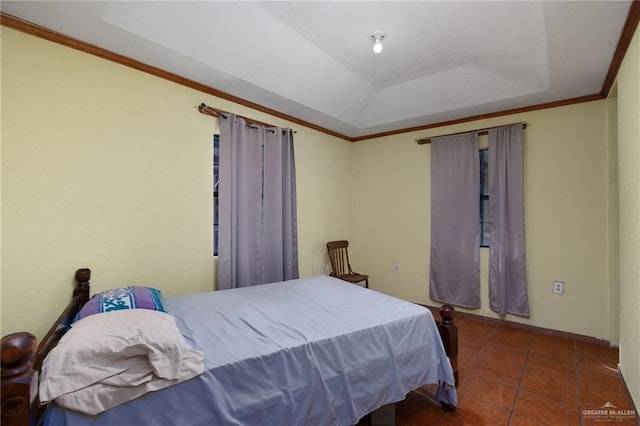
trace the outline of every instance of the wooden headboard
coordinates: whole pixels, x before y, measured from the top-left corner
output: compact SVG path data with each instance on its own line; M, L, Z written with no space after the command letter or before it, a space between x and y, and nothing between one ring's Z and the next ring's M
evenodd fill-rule
M73 319L85 303L89 300L91 270L86 268L75 271L75 279L77 283L73 291L72 299L37 347L35 336L27 332L14 333L3 337L1 341L1 374L2 378L1 391L1 425L6 426L35 426L42 414L43 410L39 405L37 394L38 374L44 359L68 329ZM453 320L454 308L445 304L440 309L441 321L436 321L448 357L450 358L454 373L456 386L458 382L457 358L458 352L458 332ZM447 410L455 407L442 406Z
M3 337L1 341L1 423L5 426L21 425L19 426L35 425L41 413L38 405L37 392L37 381L42 362L51 349L56 346L58 342L69 327L73 319L83 305L89 300L90 286L89 282L91 273L90 269L84 268L76 271L75 275L76 285L73 291L72 299L37 347L35 337L31 333L23 332L14 333Z

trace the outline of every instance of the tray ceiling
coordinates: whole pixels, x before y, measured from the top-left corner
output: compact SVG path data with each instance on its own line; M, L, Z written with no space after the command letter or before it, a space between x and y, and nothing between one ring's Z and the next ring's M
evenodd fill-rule
M416 1L286 1L195 1L62 1L3 1L1 6L4 13L111 51L352 138L600 93L632 2L628 1L506 1L502 2ZM378 29L386 33L381 54L374 54L369 35Z

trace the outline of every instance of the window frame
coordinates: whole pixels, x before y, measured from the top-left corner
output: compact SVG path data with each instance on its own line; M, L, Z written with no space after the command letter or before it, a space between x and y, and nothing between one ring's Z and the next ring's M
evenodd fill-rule
M213 159L212 157L213 168L212 181L213 185L212 189L213 193L212 203L213 203L213 254L214 257L218 256L218 205L219 167L219 135L214 133L213 138Z
M489 204L490 194L488 178L489 178L488 173L489 148L479 148L479 155L480 167L479 206L480 238L480 247L489 247L490 236L489 235Z

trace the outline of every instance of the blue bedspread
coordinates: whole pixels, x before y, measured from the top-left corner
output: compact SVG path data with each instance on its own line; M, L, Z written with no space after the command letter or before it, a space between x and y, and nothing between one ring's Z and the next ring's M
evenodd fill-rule
M423 307L329 277L321 276L245 288L165 298L166 311L176 317L177 324L189 344L205 353L205 373L199 377L158 392L154 392L93 417L61 409L53 404L48 409L45 424L58 426L73 425L353 425L366 414L386 404L402 400L408 392L425 384L440 383L439 395L443 401L455 406L457 402L453 373L430 311Z

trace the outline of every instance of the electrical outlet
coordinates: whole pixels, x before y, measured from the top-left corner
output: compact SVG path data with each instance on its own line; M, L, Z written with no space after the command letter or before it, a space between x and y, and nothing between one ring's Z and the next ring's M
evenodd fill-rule
M326 264L322 264L322 273L323 275L327 275L327 266Z
M400 268L398 264L394 265L394 271L395 273L399 273L400 272Z
M553 286L553 293L555 294L562 295L564 292L564 283L560 281L554 281Z

